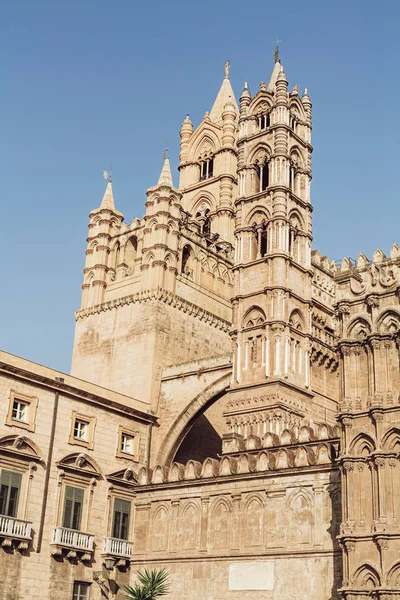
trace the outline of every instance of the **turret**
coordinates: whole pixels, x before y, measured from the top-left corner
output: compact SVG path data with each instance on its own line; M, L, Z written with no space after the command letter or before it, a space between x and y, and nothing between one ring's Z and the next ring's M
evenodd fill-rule
M144 217L143 259L141 267L142 275L142 289L149 289L162 288L171 291L175 291L175 280L177 272L178 248L178 225L180 217L180 193L173 185L171 169L167 151L164 154L164 162L157 185L147 189L146 213Z
M181 126L180 135L181 140L180 145L180 161L182 162L186 159L186 155L188 143L193 132L193 125L190 119L189 114L187 114L185 119Z
M108 178L106 189L100 207L92 211L89 216L90 220L88 228L88 233L86 255L86 261L84 271L84 278L81 308L97 305L103 302L105 289L110 278L109 257L111 250L111 241L113 236L120 230L123 219L123 215L115 209L112 186L111 175L107 174Z

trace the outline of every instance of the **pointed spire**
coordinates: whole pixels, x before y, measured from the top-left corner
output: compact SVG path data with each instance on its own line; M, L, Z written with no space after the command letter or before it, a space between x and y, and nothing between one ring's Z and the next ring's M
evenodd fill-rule
M100 207L100 209L115 210L111 179L109 179L106 188Z
M280 62L280 60L279 60L275 62L274 66L268 86L268 91L274 91L276 82L281 71L283 71L283 68Z
M166 185L172 187L173 187L173 183L171 170L170 163L168 156L168 151L167 149L164 153L164 162L158 182L158 185Z
M249 88L249 87L247 80L244 85L244 87L240 97L241 99L246 97L247 98L251 98L251 94Z
M222 120L222 113L225 105L231 96L231 101L238 112L238 108L234 93L229 79L230 64L228 60L225 64L224 73L225 76L211 111L209 115L210 120L216 123L220 123Z

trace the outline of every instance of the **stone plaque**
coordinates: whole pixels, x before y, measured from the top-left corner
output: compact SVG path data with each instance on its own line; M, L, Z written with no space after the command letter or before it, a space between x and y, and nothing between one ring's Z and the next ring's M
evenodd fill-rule
M232 563L229 567L229 590L273 590L274 586L274 561L248 561L250 562Z

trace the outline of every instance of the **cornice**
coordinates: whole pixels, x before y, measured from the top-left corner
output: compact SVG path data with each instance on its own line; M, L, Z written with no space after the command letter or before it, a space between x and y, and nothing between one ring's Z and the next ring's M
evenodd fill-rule
M152 290L146 290L94 306L74 312L76 321L89 317L91 315L100 313L134 303L140 303L152 301L162 302L186 313L191 316L197 317L199 320L207 322L210 326L228 333L231 327L231 323L192 303L172 293L161 288L157 288Z
M0 362L0 373L21 379L22 380L32 382L55 391L58 391L64 395L95 404L101 405L121 414L133 416L144 422L156 422L158 418L157 416L127 405L122 404L117 401L109 399L85 390L80 389L66 382L58 381L50 377L9 364L4 362Z

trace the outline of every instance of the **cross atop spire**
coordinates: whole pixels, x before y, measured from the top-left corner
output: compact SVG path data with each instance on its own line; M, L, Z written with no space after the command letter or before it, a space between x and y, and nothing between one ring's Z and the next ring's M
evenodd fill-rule
M279 43L282 41L278 38L276 41L276 43L274 51L274 58L275 62L280 62L279 55Z

